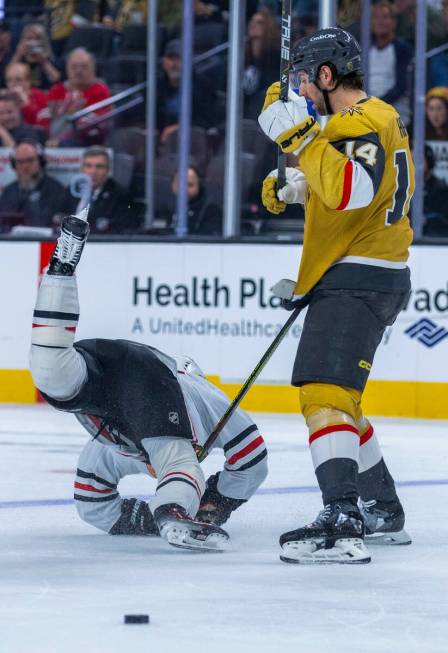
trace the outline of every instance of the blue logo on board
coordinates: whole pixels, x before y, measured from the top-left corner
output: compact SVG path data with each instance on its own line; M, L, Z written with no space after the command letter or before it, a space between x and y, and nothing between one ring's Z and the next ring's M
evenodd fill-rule
M422 318L404 331L411 338L415 338L425 346L431 348L440 343L445 338L448 336L448 330L443 327L441 327L432 321L426 318Z

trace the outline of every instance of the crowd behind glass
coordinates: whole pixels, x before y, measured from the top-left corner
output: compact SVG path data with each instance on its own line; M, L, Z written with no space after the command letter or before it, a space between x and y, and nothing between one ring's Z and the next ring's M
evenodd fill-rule
M141 101L125 111L114 112L115 101L103 102L146 79L146 0L66 1L36 0L17 9L17 3L5 2L5 17L0 23L0 148L16 175L6 183L0 168L0 233L20 233L20 225L54 231L63 215L80 207L80 194L62 184L46 170L46 159L52 148L82 148L79 171L88 178L91 231L98 234L174 234L178 186L177 163L180 111L182 4L179 0L160 2L157 30L159 63L156 101L155 220L149 230L145 225L145 101ZM189 235L218 237L222 234L226 103L227 50L212 51L228 39L229 2L198 0L194 2L194 56L205 54L193 68L191 148L187 182ZM241 235L273 236L300 233L304 221L300 205L290 206L280 218L269 215L261 205L260 188L264 176L276 166L276 151L259 131L257 120L267 86L279 77L279 2L248 0L243 79L243 114L241 150L243 161ZM424 213L424 236L448 237L448 48L448 0L428 1L427 48L436 52L428 61L427 72ZM368 55L368 92L396 106L412 138L412 124L415 22L415 0L380 0L371 4L371 46ZM318 28L318 2L311 0L293 1L293 31L295 42ZM358 0L339 0L337 23L359 37L361 4ZM82 110L102 102L97 108L82 115Z

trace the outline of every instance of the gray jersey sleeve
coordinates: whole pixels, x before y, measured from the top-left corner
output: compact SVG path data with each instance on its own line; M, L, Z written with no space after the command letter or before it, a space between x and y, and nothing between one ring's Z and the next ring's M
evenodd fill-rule
M224 453L226 460L219 478L218 489L220 493L227 497L248 500L265 479L267 475L267 452L264 440L260 434L257 426L246 412L238 409L233 415L215 442L214 448L221 448ZM212 430L226 410L230 402L225 394L199 374L180 373L178 376L192 425L193 431L199 444L203 444Z
M79 459L74 484L74 496L76 509L80 517L89 524L108 533L121 516L122 499L118 490L118 486L121 479L126 476L136 474L145 474L150 475L148 467L144 462L122 454L112 447L102 444L95 440L91 440L84 446Z

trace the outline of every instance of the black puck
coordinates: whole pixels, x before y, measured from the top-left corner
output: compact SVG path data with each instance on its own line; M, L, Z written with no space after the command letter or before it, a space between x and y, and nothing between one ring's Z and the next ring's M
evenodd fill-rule
M124 615L124 623L127 624L149 624L150 620L149 615L147 614L126 614L128 615Z

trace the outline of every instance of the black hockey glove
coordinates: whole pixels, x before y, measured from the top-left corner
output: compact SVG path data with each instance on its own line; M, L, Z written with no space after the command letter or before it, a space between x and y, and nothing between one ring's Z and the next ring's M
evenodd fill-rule
M307 305L310 299L303 297L293 299L296 282L289 279L282 279L270 289L274 296L281 300L281 306L288 311L292 311L298 308L302 308Z
M121 506L121 515L119 519L114 525L109 532L112 535L159 535L159 530L154 520L148 505L146 502L134 498L132 499L123 499Z
M304 305L304 303L303 298L297 298L299 299L291 300L285 299L281 299L281 307L288 311L292 311L300 307L301 309Z
M232 512L247 501L246 500L230 498L223 495L218 491L217 486L219 476L219 472L207 478L206 489L202 497L199 509L196 516L196 520L220 526L228 520Z

